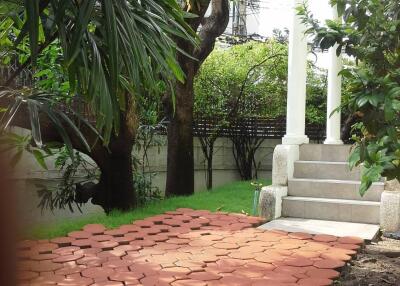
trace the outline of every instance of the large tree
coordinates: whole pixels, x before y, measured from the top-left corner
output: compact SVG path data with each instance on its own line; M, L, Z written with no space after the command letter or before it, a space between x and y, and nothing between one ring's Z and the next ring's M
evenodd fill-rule
M107 212L115 208L125 210L136 206L136 198L132 180L132 163L131 154L138 125L138 113L140 98L159 95L164 91L159 88L159 82L173 80L183 83L185 76L176 60L176 39L184 39L187 47L194 45L194 35L186 23L180 6L173 0L134 0L124 1L90 0L79 1L67 0L28 0L24 1L8 1L1 5L1 52L10 56L18 65L15 72L3 82L0 92L0 106L7 109L1 121L3 130L11 124L31 129L38 145L51 141L65 142L72 158L75 149L88 154L97 164L101 172L100 178L98 183L77 196L80 201L84 202L91 198L93 203L101 205ZM23 69L35 70L38 57L51 45L59 45L62 49L60 54L64 74L69 84L68 98L64 101L68 108L68 103L77 100L87 106L95 120L95 129L84 122L79 115L68 109L69 113L64 113L57 107L60 103L57 96L53 91L43 90L37 87L20 89L13 83ZM25 47L29 47L29 55L21 61L19 56Z
M229 21L229 0L189 0L184 3L184 10L198 16L186 20L187 24L195 31L197 32L200 42L198 46L194 46L186 40L181 38L176 40L178 47L191 57L179 53L177 60L186 76L186 82L177 82L175 86L175 107L174 109L171 101L167 100L166 108L170 118L170 123L168 129L168 149L167 170L166 195L191 195L194 191L194 168L193 145L193 122L194 90L193 92L194 79L199 70L200 66L212 51L214 47L217 37L221 35L225 30ZM211 7L211 14L206 17L206 13Z

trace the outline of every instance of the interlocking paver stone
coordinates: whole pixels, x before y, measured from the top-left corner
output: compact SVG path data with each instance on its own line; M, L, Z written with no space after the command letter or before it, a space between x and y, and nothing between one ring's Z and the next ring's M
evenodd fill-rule
M87 224L82 230L92 234L100 234L104 233L105 229L105 227L103 225L99 224Z
M304 279L300 279L297 283L298 285L309 286L321 286L332 285L332 280L324 278L306 278Z
M83 230L71 232L65 237L36 241L23 241L18 244L19 270L18 277L22 285L89 286L150 285L165 286L200 285L215 286L234 285L246 286L291 285L331 285L340 274L337 270L342 268L357 252L365 242L357 237L337 237L329 235L313 235L299 232L289 233L277 230L269 231L252 228L264 222L261 218L248 217L241 214L230 214L222 212L213 213L206 211L183 208L141 220L109 230L99 224L86 225Z
M315 267L325 269L337 269L342 267L346 264L344 262L340 260L330 259L321 259L323 260L316 261L314 264Z
M238 249L239 247L239 245L234 243L219 242L214 244L213 243L212 247L223 249L231 250L234 249Z
M72 254L70 255L66 255L60 256L56 258L55 258L51 261L58 263L63 263L73 261L75 261L83 257L83 255L76 254Z
M340 243L351 244L362 244L364 243L363 239L356 237L342 237L338 239L339 244Z
M87 238L91 237L91 233L83 231L74 231L69 233L68 232L68 237L79 239L87 239Z
M323 235L319 234L321 235L316 235L312 238L316 241L321 242L332 242L337 240L337 237L330 235Z
M89 268L84 270L81 272L83 277L92 278L96 278L107 277L115 273L113 269L112 268L104 267L92 267L94 268Z

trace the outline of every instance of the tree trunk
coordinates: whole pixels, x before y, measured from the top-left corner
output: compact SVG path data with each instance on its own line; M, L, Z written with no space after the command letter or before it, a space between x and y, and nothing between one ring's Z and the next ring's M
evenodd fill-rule
M98 145L88 154L96 163L101 172L98 184L88 183L76 186L76 193L75 200L79 203L86 203L90 198L93 204L99 205L108 213L114 209L125 211L135 208L137 205L137 199L135 189L134 191L133 176L132 151L134 145L134 141L132 137L127 137L127 135L122 129L120 135L111 137L108 147Z
M104 161L97 164L101 171L99 182L97 185L97 190L92 199L92 203L101 205L107 213L114 209L125 211L134 208L136 205L136 194L133 185L133 178L132 159L131 155L132 151L132 146L129 147L122 150L112 150L112 153L106 155Z
M175 93L176 98L174 111L169 100L167 107L167 113L170 117L170 123L168 129L168 148L167 171L166 195L190 195L194 193L194 169L193 146L193 109L194 99L193 80L201 65L212 51L217 37L223 33L229 21L229 0L207 0L201 1L195 5L191 5L189 0L185 2L184 10L195 14L199 17L189 18L186 20L193 30L197 32L201 23L201 28L198 33L200 39L200 43L198 47L194 47L191 43L180 39L176 40L177 46L197 60L194 60L179 52L177 58L182 70L186 76L184 84L177 82ZM205 15L211 3L211 13L207 18Z
M168 128L168 146L167 167L166 196L177 195L190 195L194 193L194 168L193 145L193 75L188 73L185 84L178 84L176 90L176 108Z
M127 97L127 110L121 115L120 128L118 135L113 135L107 147L98 144L92 150L90 155L98 166L101 172L99 181L91 192L92 198L92 203L102 206L107 214L114 209L125 211L135 208L137 205L137 198L133 183L133 171L132 152L135 141L136 134L138 126L138 121L135 104Z
M209 156L207 159L207 186L206 186L208 190L212 189L213 185L213 148L214 146L213 142L211 146L210 144Z
M77 185L75 200L79 203L86 203L90 198L93 204L99 205L108 213L114 209L125 211L135 208L137 204L137 200L136 193L134 189L133 180L132 150L134 145L134 141L132 137L128 137L124 130L117 136L113 136L110 141L108 147L98 145L88 154L96 163L101 172L98 184L88 183L81 185Z

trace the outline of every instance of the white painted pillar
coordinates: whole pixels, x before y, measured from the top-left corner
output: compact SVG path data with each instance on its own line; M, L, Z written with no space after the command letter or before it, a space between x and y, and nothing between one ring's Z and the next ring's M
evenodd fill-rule
M293 20L290 31L289 44L288 82L287 107L287 124L286 135L282 138L282 143L288 145L298 145L310 142L305 133L305 118L306 96L307 63L307 54L308 54L306 37L304 33L306 29L305 25L301 23L301 18L297 14L295 7L302 4L304 0L293 0Z
M333 113L332 112L340 106L341 102L341 93L342 79L338 74L342 69L342 56L337 56L336 52L338 45L333 46L335 47L330 48L329 53L329 59L330 61L328 71L328 85L327 108L326 140L325 140L324 144L343 144L343 141L341 139L341 114L340 110ZM332 19L337 20L339 19L336 5L334 6L332 8Z

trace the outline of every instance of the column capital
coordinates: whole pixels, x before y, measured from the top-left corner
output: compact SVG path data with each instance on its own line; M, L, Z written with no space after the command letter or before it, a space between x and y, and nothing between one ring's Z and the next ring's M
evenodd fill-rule
M329 145L342 145L345 143L342 140L338 139L333 139L327 138L324 142L324 144Z
M309 138L305 135L290 135L286 134L282 139L282 144L287 145L295 145L308 144L309 142Z

